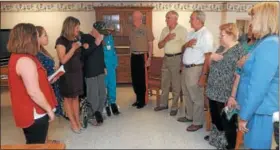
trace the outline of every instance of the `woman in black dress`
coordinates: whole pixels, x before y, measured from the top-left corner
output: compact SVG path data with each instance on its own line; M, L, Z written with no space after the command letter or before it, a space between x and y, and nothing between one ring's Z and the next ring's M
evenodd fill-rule
M79 116L79 101L78 96L83 94L83 85L82 64L80 59L81 53L80 49L81 45L77 39L79 35L80 31L80 21L72 16L66 18L63 24L61 35L56 41L56 48L59 59L61 65L63 65L66 72L62 77L60 77L59 83L61 95L64 97L64 105L66 112L71 124L71 128L73 132L77 133L81 133L82 128L80 123Z

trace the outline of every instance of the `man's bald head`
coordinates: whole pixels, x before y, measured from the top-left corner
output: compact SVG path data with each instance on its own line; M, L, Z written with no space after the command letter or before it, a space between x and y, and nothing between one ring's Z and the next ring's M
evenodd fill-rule
M138 18L142 18L143 14L139 11L134 11L132 15L133 17L134 19L134 17Z
M139 11L134 11L132 15L133 23L134 26L138 27L142 24L142 20L143 14Z

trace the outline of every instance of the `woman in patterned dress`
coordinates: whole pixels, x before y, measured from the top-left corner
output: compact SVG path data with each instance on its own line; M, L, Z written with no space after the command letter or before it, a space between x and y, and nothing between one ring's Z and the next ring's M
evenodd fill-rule
M237 119L237 115L233 116L230 120L226 120L225 116L221 116L222 111L226 104L228 100L235 97L232 94L232 86L234 82L234 75L237 65L238 60L245 55L242 45L237 41L238 35L238 29L235 23L228 23L220 26L220 40L221 46L216 52L211 54L211 63L206 91L206 94L209 100L210 112L213 126L212 131L210 134L209 143L217 147L217 148L234 149L235 147L235 141L236 133L237 125L236 127ZM218 138L220 139L214 139L214 137Z
M45 30L42 26L36 26L37 31L39 35L40 50L37 55L37 57L43 66L46 70L47 71L47 75L49 76L55 72L55 63L52 57L49 53L44 47L45 46L48 44L48 36ZM55 94L58 104L56 108L56 115L59 116L63 116L63 117L67 118L63 108L63 99L59 91L59 87L56 81L58 79L54 79L51 83L52 83L52 87L55 93Z

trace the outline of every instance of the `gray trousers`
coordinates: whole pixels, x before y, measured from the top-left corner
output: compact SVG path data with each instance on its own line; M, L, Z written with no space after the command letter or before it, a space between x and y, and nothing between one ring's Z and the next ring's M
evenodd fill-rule
M183 98L185 102L186 113L186 117L191 120L193 120L193 124L196 125L203 125L204 121L204 103L203 88L198 86L198 81L202 70L202 66L195 66L197 67L185 68L183 69L182 80L182 84Z
M105 106L106 94L105 82L104 80L105 76L106 75L102 74L95 77L87 78L86 77L87 95L87 100L92 106L93 112L98 111L101 113L103 112L104 104Z

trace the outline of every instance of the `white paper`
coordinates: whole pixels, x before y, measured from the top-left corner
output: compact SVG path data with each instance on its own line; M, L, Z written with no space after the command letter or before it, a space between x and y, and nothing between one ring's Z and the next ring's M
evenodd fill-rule
M80 41L76 42L79 44L80 47L82 44Z
M109 45L107 45L107 50L111 50L111 46Z
M64 74L65 72L64 67L62 64L57 71L48 77L48 81L50 82L57 74L62 73Z
M8 75L1 75L1 79L5 80L8 79Z
M279 121L279 111L274 113L273 114L273 122Z

